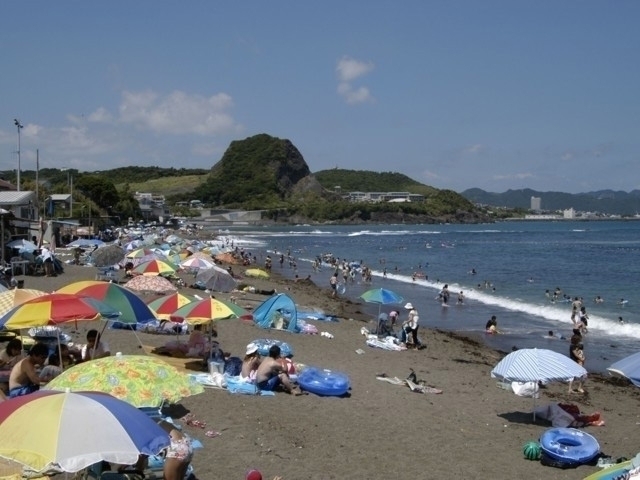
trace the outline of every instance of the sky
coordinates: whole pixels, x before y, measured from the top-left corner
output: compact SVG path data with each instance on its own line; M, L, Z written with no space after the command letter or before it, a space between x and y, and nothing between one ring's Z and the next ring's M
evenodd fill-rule
M231 142L262 133L290 140L301 153L312 172L334 168L402 173L421 183L460 192L473 187L495 192L524 188L575 193L607 189L629 191L640 188L640 3L634 0L436 1L429 0L221 1L116 0L105 2L29 0L0 3L0 170L36 170L36 150L40 168L71 168L89 172L131 165L208 169L220 160Z

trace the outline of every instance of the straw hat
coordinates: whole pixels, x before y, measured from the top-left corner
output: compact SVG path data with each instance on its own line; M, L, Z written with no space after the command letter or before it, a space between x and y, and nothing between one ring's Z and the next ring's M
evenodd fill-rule
M410 302L406 304L404 308L410 310L414 308L411 302Z
M258 351L258 345L252 342L253 343L249 343L246 348L246 355L250 355Z

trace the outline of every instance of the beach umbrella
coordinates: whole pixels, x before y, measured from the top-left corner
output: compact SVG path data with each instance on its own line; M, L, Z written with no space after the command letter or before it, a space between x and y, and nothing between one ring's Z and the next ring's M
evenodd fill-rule
M240 264L241 262L242 261L234 257L232 253L228 252L224 252L226 253L220 253L216 255L215 254L215 259L221 262L232 264Z
M256 278L267 279L270 277L269 273L261 269L255 268L251 268L253 269L247 269L245 272L245 276Z
M143 257L149 255L153 255L154 257L158 257L154 249L145 247L140 247L142 248L137 248L126 253L125 257L131 259Z
M360 296L365 302L372 303L376 303L381 305L394 304L399 304L404 301L403 297L392 291L387 289L381 288L372 289L365 292Z
M215 265L211 268L199 271L196 276L196 282L200 282L208 289L223 292L229 292L236 288L237 283L235 279L230 275L228 271Z
M154 313L140 297L130 290L114 283L99 281L79 281L67 285L59 289L58 293L78 294L94 298L104 303L120 313L118 321L131 324L140 323L146 323L157 318Z
M124 250L119 245L107 245L107 246L99 248L95 251L91 253L91 260L93 265L97 267L105 267L115 265L119 263L124 258L125 254Z
M567 382L587 376L587 371L567 356L548 349L519 349L505 356L491 371L491 377L496 378L504 382L520 382L525 383L530 382L546 384L552 382ZM535 394L533 400L535 406Z
M627 378L636 386L640 387L640 352L638 352L622 359L612 364L612 365L606 369L611 373L615 375Z
M138 408L149 407L160 407L163 402L175 403L184 398L204 392L204 388L186 373L181 372L163 360L154 357L143 355L123 355L119 353L114 356L107 357L82 363L74 366L57 376L44 387L45 390L72 391L94 391L107 393Z
M360 296L365 302L370 303L374 303L379 305L378 316L380 315L380 310L382 305L395 304L400 304L405 300L400 295L390 290L382 288L378 288L376 289L371 289L365 292Z
M24 239L17 239L7 243L6 246L12 248L18 249L21 252L32 252L38 249L38 246L34 243L28 240Z
M169 435L147 415L133 406L108 394L93 392L80 392L76 393L39 390L31 394L7 400L0 404L0 457L15 461L38 472L57 467L66 472L77 472L97 462L106 461L111 463L128 465L136 463L139 454L154 455L171 444Z
M133 278L124 284L124 287L136 291L146 293L154 293L163 294L177 291L177 287L167 279L160 276L148 276L140 275Z
M53 293L36 297L21 304L11 309L0 318L0 328L17 329L59 324L72 321L89 320L95 320L101 318L116 319L120 313L102 302L90 297L73 294Z
M194 256L193 255L180 262L180 266L187 269L197 270L204 269L209 269L214 267L215 265L212 259L207 260L203 258Z
M78 247L82 248L87 247L102 247L106 244L102 240L96 239L82 239L82 238L73 241L66 245L67 248L73 248Z
M139 274L147 276L168 275L175 274L177 268L172 264L167 261L162 260L158 259L154 259L140 264L133 269L134 274Z
M202 324L214 320L219 320L233 318L237 318L250 314L237 305L229 302L213 298L207 298L205 299L190 303L182 307L173 313L170 317L171 320L176 322L185 321L190 324Z
M174 293L157 298L147 303L148 307L153 310L158 318L169 320L171 315L180 308L195 301L200 300L194 296L185 294L178 292Z
M46 295L48 293L46 292L34 289L13 289L11 290L6 290L0 293L0 315L4 315L13 308L25 302L40 296Z

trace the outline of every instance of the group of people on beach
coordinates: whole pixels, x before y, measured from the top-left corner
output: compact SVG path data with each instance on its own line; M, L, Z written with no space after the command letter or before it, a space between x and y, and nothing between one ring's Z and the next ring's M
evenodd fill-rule
M0 401L32 394L62 373L64 369L80 363L107 357L111 355L110 347L101 337L97 330L91 328L86 335L86 344L77 350L61 343L53 348L43 342L36 342L24 355L22 341L16 338L9 340L0 354L0 375L8 372L8 382L0 382ZM166 449L163 467L163 477L167 480L183 480L192 459L193 451L190 438L172 423L160 420L159 424L170 436L170 446ZM147 456L141 455L137 464L132 466L122 465L121 469L133 468L137 471L142 471L146 466Z
M241 369L240 376L243 380L250 383L254 383L259 390L270 391L274 391L281 388L288 393L295 395L302 395L303 393L299 386L294 384L289 375L289 370L290 366L286 359L282 358L280 345L272 345L269 349L268 356L262 358L259 352L259 345L250 342L247 346Z

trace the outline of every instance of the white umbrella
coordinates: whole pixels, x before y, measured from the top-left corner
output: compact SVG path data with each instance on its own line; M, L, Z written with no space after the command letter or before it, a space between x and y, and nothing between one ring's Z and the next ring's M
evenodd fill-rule
M640 387L640 352L638 352L622 359L614 363L606 369L612 374L628 378L635 386Z
M504 357L494 368L491 372L491 376L506 382L537 382L547 383L559 381L568 382L587 375L587 371L567 356L551 350L534 348L517 350ZM535 394L534 396L534 407L535 405Z

